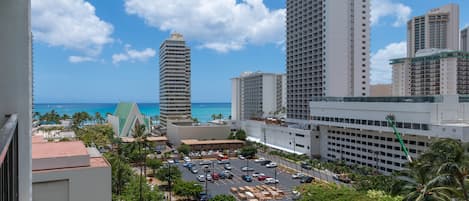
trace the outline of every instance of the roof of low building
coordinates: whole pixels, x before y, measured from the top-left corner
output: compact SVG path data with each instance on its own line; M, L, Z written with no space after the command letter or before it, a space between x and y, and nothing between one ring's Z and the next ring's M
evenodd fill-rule
M78 141L71 141L67 142L51 142L37 143L33 143L32 148L32 159L49 158L69 157L78 156L88 155L87 149L83 143L84 142Z
M166 136L150 136L149 138L148 136L146 140L151 142L155 142L160 141L164 142L168 141L168 140ZM121 137L122 142L127 143L134 142L134 138L130 137Z
M190 145L201 145L218 144L237 144L242 143L244 144L246 142L239 140L201 140L191 139L187 139L185 140L181 140L182 145L183 144Z

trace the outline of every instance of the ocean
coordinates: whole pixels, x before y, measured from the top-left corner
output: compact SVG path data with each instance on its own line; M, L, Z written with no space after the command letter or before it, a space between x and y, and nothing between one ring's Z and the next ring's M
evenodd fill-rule
M105 117L106 113L113 113L118 103L42 103L38 104L34 104L34 112L38 112L41 114L54 110L61 115L66 114L70 116L77 112L81 112L83 111L93 115L97 112L102 113L100 114ZM207 122L211 120L211 114L223 114L223 118L229 118L231 111L231 103L192 103L192 116L196 118L201 122ZM146 116L152 116L159 115L160 111L159 104L157 103L138 103L138 106L141 113Z

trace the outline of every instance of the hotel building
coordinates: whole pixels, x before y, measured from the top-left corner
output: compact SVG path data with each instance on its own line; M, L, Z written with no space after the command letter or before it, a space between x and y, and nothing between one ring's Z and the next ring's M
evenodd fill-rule
M256 72L255 73L247 72L238 77L231 79L232 83L231 120L246 120L254 117L261 118L278 114L284 111L286 107L286 74L279 74Z
M465 27L467 28L462 29L460 33L460 50L465 52L469 52L469 27Z
M302 124L308 122L309 112L309 102L316 96L369 96L369 77L370 27L370 0L346 0L342 1L308 0L287 0L287 13L286 48L287 56L286 60L287 72L287 115L288 121Z
M161 44L159 53L160 77L160 123L162 127L167 127L168 121L190 119L191 115L191 64L190 49L186 44L182 35L174 32L170 37Z
M392 78L392 92L393 96L411 96L434 95L444 95L469 94L469 52L435 49L426 49L417 51L416 57L395 59L391 60L393 71Z
M463 142L469 142L469 98L465 96L449 96L399 97L317 97L310 102L312 123L316 126L320 136L320 154L323 159L332 160L342 160L350 164L357 164L375 167L386 173L395 170L401 170L407 162L406 158L395 135L385 119L387 115L391 114L395 116L397 129L402 133L403 140L412 158L416 157L427 149L432 140L440 138L449 138L459 140Z
M456 50L459 49L459 6L455 4L449 4L441 7L432 9L424 15L415 17L408 21L407 26L407 57L414 57L418 50L432 48Z

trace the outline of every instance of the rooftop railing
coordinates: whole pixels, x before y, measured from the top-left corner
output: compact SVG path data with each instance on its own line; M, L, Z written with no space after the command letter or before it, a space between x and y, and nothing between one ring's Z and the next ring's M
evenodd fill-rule
M443 101L443 97L441 96L401 96L399 97L396 96L392 97L313 97L312 100L314 102L393 102L414 103L438 103Z
M16 114L11 115L7 115L7 120L0 129L0 201L18 201L18 136L18 118Z

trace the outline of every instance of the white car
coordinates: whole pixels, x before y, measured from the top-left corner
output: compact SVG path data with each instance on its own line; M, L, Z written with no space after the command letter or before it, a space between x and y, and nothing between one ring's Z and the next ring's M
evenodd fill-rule
M292 179L300 179L305 176L303 173L294 173L296 174L292 174Z
M263 173L256 172L252 174L252 178L253 177L265 176L265 174Z
M259 162L265 161L265 158L257 158L259 159L255 159L254 162L258 163Z
M191 159L189 157L185 156L183 159L186 163L191 162Z
M166 161L170 164L174 164L175 163L173 159L169 159Z
M277 167L277 164L273 162L268 164L265 166L268 168L273 168Z
M245 160L245 157L241 155L238 155L238 158L241 160Z
M203 175L198 175L197 178L198 181L203 182L205 181L205 176Z
M209 173L206 178L208 182L209 181L212 181L212 177Z
M266 178L264 182L266 184L272 184L279 183L279 180L278 179L270 178Z

